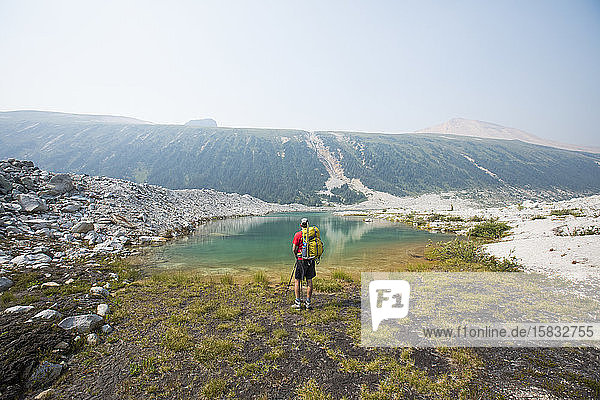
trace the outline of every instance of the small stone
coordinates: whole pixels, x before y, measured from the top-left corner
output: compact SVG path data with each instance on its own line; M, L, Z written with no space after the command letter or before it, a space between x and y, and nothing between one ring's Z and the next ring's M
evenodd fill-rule
M49 320L58 319L62 318L62 314L59 312L55 310L49 309L47 309L42 311L35 315L32 319L40 319Z
M90 289L90 293L93 295L97 296L108 297L109 295L109 291L106 289L102 287L98 286L95 286Z
M14 283L11 279L4 277L0 277L0 292L3 292L7 290L14 285Z
M79 211L81 208L82 207L78 204L69 204L62 209L62 211L69 213L73 213Z
M42 288L49 287L59 287L60 285L59 283L51 281L52 282L46 282L41 285Z
M51 387L50 389L47 389L39 393L34 399L37 400L44 400L51 399L54 395L54 391Z
M31 306L28 306L18 305L5 309L4 312L5 314L9 314L24 313L30 311L35 307Z
M86 339L87 343L93 346L98 344L99 343L99 339L98 335L94 333L91 333L87 335Z
M108 315L110 311L109 308L108 304L99 304L97 307L97 314L104 317L104 316Z
M109 334L113 332L113 327L108 324L106 324L101 327L102 334Z
M61 341L54 347L54 349L61 350L65 350L69 349L69 344L67 342Z
M88 333L94 330L100 326L104 318L96 314L86 314L82 315L68 317L62 320L58 325L60 327L68 331L75 330L80 333Z
M92 222L88 221L81 221L74 225L72 229L71 228L71 232L76 233L84 233L84 234L90 231L94 230L94 225Z
M74 280L73 278L69 278L69 279L65 281L65 284L71 284L75 281Z

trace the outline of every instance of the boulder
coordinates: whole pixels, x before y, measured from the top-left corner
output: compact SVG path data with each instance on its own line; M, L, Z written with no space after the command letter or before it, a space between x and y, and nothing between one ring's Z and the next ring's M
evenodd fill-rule
M10 307L4 310L5 315L6 314L10 314L23 313L30 311L35 307L31 306L15 305L17 306Z
M0 292L3 292L7 290L14 285L14 283L11 279L4 277L0 277Z
M76 233L87 233L93 230L94 230L94 226L93 222L87 221L81 221L76 224L75 224L71 230L71 232Z
M108 297L109 295L109 291L106 289L102 287L98 286L95 286L90 289L90 293L93 295L97 296Z
M46 309L38 313L34 316L33 315L32 319L36 319L53 320L62 318L62 314L59 312L55 310L50 309Z
M29 379L28 384L29 387L42 387L47 385L51 383L59 377L62 371L63 367L61 364L56 364L45 361L38 366Z
M72 180L70 176L66 174L58 174L50 179L48 186L50 187L49 192L54 195L58 195L66 193L72 191L74 187Z
M20 194L16 197L23 211L30 213L44 212L49 209L45 201L37 196L32 194Z
M81 315L68 317L59 322L58 326L68 331L74 330L80 333L89 333L102 325L103 318L96 314L87 314Z
M110 312L108 304L99 304L97 307L97 314L104 317L105 316Z

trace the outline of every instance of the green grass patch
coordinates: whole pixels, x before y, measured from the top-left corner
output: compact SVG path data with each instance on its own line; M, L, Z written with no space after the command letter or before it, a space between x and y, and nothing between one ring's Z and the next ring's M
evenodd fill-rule
M509 225L503 222L492 221L488 221L476 225L471 228L467 233L468 236L472 237L488 239L498 239L504 236L507 231L511 229Z
M220 281L222 284L227 285L231 285L234 283L233 276L229 274L227 274L222 276L221 275Z
M333 279L349 282L353 282L353 280L352 276L348 273L340 269L333 271L332 276Z
M182 351L188 349L192 343L192 339L188 332L186 328L180 326L172 327L172 326L167 328L162 341L164 346L169 349L175 351Z
M514 259L504 259L500 260L493 256L487 254L483 249L481 244L470 240L457 239L446 242L439 242L435 244L429 244L425 249L425 257L429 260L436 261L436 265L431 268L435 269L439 269L451 271L516 271L522 269Z
M233 306L223 304L219 306L213 314L214 317L223 321L227 321L232 320L239 316L242 312L240 308Z
M557 209L555 210L551 210L550 215L553 216L566 216L571 215L577 217L582 216L583 214L581 210L577 209Z
M329 293L338 292L343 290L343 286L340 282L335 280L318 278L313 278L313 288L317 291Z
M298 386L296 390L296 394L299 399L306 400L334 400L334 397L324 392L322 388L318 385L314 379L309 379L308 381Z
M222 379L218 378L219 379L212 379L207 382L203 387L201 393L203 399L222 399L226 392L226 381Z
M258 284L264 286L268 285L269 283L268 279L264 272L260 271L257 271L253 276L253 281Z
M208 337L201 342L195 349L194 358L201 362L207 362L227 357L236 347L232 340L213 337Z

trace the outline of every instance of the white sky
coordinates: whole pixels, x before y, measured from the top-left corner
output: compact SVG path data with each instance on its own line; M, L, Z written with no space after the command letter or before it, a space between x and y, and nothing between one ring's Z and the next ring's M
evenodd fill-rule
M331 0L303 1L56 1L0 0L0 110L33 109L82 113L124 115L162 123L183 123L190 119L211 117L222 126L266 127L403 132L416 130L456 117L478 119L518 128L545 138L580 144L600 145L600 1L582 1L335 1Z

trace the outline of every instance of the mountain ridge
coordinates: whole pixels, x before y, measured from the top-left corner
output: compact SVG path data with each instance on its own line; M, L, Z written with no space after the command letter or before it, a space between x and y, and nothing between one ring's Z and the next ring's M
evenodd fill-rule
M489 122L462 118L453 118L443 123L415 131L415 133L432 134L449 134L459 136L466 136L491 139L514 140L518 140L529 143L568 150L588 152L596 153L600 153L600 147L590 146L584 146L565 143L545 139L516 128L512 128Z
M281 129L194 127L182 125L94 123L86 122L37 122L0 118L0 158L30 159L43 168L56 171L112 177L159 185L171 189L189 189L204 188L233 193L247 194L269 202L321 205L332 203L352 204L367 199L397 197L453 191L492 191L539 196L542 192L553 198L563 198L600 193L600 155L547 147L516 140L478 138L463 136L411 134L379 134Z

